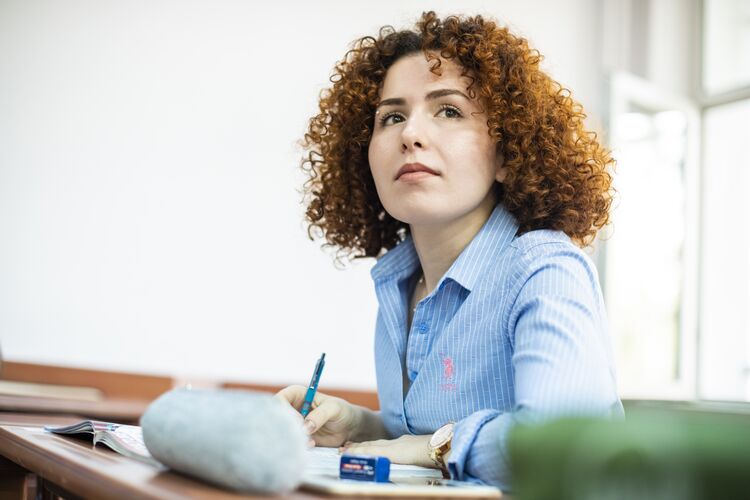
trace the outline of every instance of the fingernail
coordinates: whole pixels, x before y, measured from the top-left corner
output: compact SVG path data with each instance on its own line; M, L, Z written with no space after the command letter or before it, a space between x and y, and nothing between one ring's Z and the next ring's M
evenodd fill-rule
M309 433L307 434L311 434L315 431L315 426L314 422L310 420L306 420L304 423L304 429Z
M308 442L308 446L311 448L315 447L315 441L312 439L311 438Z

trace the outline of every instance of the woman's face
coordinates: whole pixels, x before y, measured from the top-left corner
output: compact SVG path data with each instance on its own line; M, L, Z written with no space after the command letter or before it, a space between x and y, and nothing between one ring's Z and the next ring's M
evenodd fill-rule
M471 80L461 76L461 68L450 60L442 60L440 77L430 72L430 64L422 52L400 58L389 68L382 89L369 148L369 163L379 197L385 209L392 217L405 223L423 225L444 224L487 213L488 204L494 206L494 183L503 179L505 172L501 167L502 161L496 153L496 145L488 133L487 113L480 113L481 107L477 99L469 99L467 89Z

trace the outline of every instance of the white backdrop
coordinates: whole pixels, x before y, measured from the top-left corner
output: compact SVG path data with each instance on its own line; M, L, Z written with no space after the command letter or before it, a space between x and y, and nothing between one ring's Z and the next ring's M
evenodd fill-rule
M486 1L272 2L230 1L56 1L0 0L0 342L6 359L139 372L274 383L306 383L321 351L328 353L322 387L374 388L372 348L376 301L369 273L374 261L359 262L343 271L334 268L331 256L306 238L300 202L299 141L332 67L356 37L375 33L382 24L411 25L422 11L481 13L493 16L525 36L546 56L545 67L581 100L597 123L602 108L599 9L597 0Z

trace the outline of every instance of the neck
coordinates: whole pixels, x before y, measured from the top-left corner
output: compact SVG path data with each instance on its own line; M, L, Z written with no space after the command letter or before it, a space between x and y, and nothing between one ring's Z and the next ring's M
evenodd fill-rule
M496 203L496 199L491 192L476 209L459 218L437 224L426 225L411 225L410 230L423 272L427 294L431 292L459 255L476 235L492 213Z

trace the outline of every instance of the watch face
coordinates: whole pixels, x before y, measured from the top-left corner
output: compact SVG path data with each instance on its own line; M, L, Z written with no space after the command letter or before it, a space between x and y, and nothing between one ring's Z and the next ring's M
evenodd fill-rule
M448 423L437 430L432 436L430 440L429 444L431 448L436 448L441 446L445 443L452 438L454 423Z

